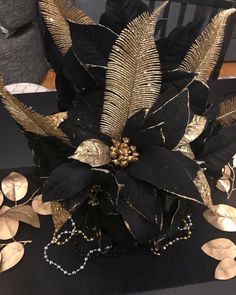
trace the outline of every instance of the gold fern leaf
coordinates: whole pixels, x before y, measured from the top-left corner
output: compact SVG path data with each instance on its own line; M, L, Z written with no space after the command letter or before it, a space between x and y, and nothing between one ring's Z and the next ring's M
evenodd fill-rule
M35 112L32 108L25 105L9 93L4 87L2 79L0 79L0 96L5 107L18 124L22 126L22 127L26 132L30 132L42 136L49 136L58 138L67 144L70 144L68 139L61 129L57 128L56 124L54 119L49 117L45 117L42 115Z
M144 13L136 18L123 30L112 49L109 59L106 77L106 87L103 110L100 127L101 131L114 139L120 139L124 127L127 121L127 119L142 109L149 109L156 100L160 91L161 80L161 76L159 58L155 43L154 36L155 27L157 19L167 2L165 2L150 15L148 13Z
M234 97L232 98L227 100L221 103L220 102L219 114L217 118L217 121L222 125L227 126L231 126L235 124L236 120L236 97Z
M72 5L69 1L63 0L39 0L39 6L45 22L51 35L57 46L64 56L72 45L69 26L67 22L67 19L80 24L93 24L95 23L78 8Z
M69 0L54 0L54 1L57 5L60 11L64 18L78 24L86 24L91 25L95 24L94 20L93 20L88 16L81 10L76 6L72 4Z
M236 12L236 9L232 8L232 9L225 10L218 13L209 24L206 28L199 36L186 55L179 68L180 70L189 72L193 72L198 74L196 80L205 82L209 79L212 72L218 60L221 51L221 47L224 39L224 33L227 23L228 18L234 13Z

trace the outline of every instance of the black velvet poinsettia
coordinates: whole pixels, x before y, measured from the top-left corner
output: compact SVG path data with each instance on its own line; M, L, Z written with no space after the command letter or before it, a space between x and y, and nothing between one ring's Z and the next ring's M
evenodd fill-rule
M209 89L206 84L219 53L218 49L223 39L224 25L234 10L223 11L213 19L212 23L198 38L194 45L191 45L200 31L201 23L193 22L183 27L176 29L166 38L159 40L154 39L157 20L166 3L151 13L142 1L124 0L117 1L108 0L105 13L101 16L101 24L97 25L77 8L73 8L64 1L51 2L55 14L51 15L50 10L42 5L48 1L41 0L41 6L46 23L52 36L49 47L59 50L60 54L54 55L50 54L50 58L56 57L57 87L59 108L61 112L46 119L53 128L42 132L34 131L27 126L26 133L37 164L48 176L43 189L43 201L57 201L72 214L79 228L87 235L93 235L103 242L108 240L118 247L128 248L138 244L147 244L158 251L160 244L178 235L178 229L186 215L189 205L200 203L212 208L213 207L208 179L217 175L235 152L236 146L234 119L222 120L222 113L226 109L217 104L208 104ZM206 34L211 41L207 46L203 44ZM228 117L227 113L223 113L223 118ZM62 26L63 34L58 34Z

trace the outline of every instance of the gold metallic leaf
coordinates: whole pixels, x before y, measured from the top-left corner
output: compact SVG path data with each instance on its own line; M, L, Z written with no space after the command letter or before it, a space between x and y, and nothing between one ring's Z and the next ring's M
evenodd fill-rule
M9 175L2 180L2 184L1 185L2 191L7 198L12 201L16 201L20 200L26 196L28 189L28 182L26 178L27 177L25 177L19 173L15 172L11 172Z
M188 125L185 131L183 138L182 138L177 146L180 146L185 145L190 143L200 136L204 129L207 121L206 117L201 116L197 115L194 115L192 120Z
M212 210L209 209L203 213L203 215L208 222L215 227L220 230L228 232L236 232L236 209L233 207L228 205L222 204L220 204L213 207Z
M109 58L106 80L106 87L103 110L100 126L102 132L108 135L114 139L120 139L124 127L128 119L137 112L143 109L150 109L158 97L161 86L161 75L159 57L155 43L154 34L157 19L167 2L165 2L149 16L149 13L144 13L133 20L122 32L118 38L113 48Z
M63 208L59 202L51 202L52 217L55 229L55 232L59 231L62 226L67 222L70 216L70 213Z
M25 105L16 98L9 93L5 88L1 79L0 80L0 96L4 105L11 115L16 121L25 131L29 132L34 133L41 136L48 136L55 137L60 139L69 145L69 141L66 135L55 125L55 121L49 117L45 117L38 113L33 110L32 108Z
M9 244L5 246L1 252L1 256L2 258L0 264L0 272L3 272L15 266L22 258L24 254L24 247L21 243L17 242L12 242L14 243L9 243Z
M222 170L222 175L221 179L223 180L227 180L226 179L228 180L230 177L232 172L231 168L227 165L226 164Z
M38 216L33 210L31 206L29 205L20 205L11 208L4 213L4 215L5 217L14 219L28 224L34 226L32 227L40 228L40 224Z
M41 215L51 215L52 213L51 206L51 202L43 202L42 199L42 195L39 195L35 197L32 202L32 207L35 212Z
M209 184L203 171L201 170L199 170L195 179L194 178L194 183L196 186L201 196L204 203L207 207L212 208L214 207L212 202L211 191Z
M19 226L19 221L11 218L4 215L5 212L11 208L7 206L3 206L0 211L0 240L7 240L13 238L16 234L18 230Z
M216 186L217 188L218 189L223 192L229 192L231 187L231 185L230 180L226 179L219 179L217 182Z
M93 167L97 167L105 165L109 163L111 159L110 156L110 148L99 140L95 139L89 139L91 140L86 140L80 144L74 154L70 158L77 160L81 162L86 163Z
M219 104L219 113L217 119L218 122L222 125L227 127L230 126L235 125L236 119L236 97L231 98Z
M71 46L72 44L69 27L67 20L68 19L74 22L81 24L94 24L94 21L87 16L77 7L73 5L67 0L39 0L39 6L45 22L47 26L49 31L53 38L57 46L60 50L63 55L65 55Z
M231 240L223 238L219 238L208 242L204 244L201 248L203 252L217 260L222 260L226 258L230 258L234 259L236 256L236 246Z
M58 128L61 123L65 121L68 117L68 112L61 112L48 116L45 117L50 120L52 123L53 121L53 125Z
M234 259L230 258L225 258L227 259L222 260L218 265L215 271L215 279L222 280L226 280L234 278L236 275L236 262Z
M236 12L236 9L232 8L232 9L225 10L218 13L209 24L205 30L198 37L186 55L184 59L179 68L180 70L189 72L193 72L198 74L196 80L204 82L208 81L213 70L218 60L221 51L221 47L224 39L224 33L227 23L228 18L234 13Z
M0 208L4 200L4 197L2 191L0 189Z
M178 145L175 149L174 147L174 151L178 151L180 152L187 157L193 160L195 159L195 156L191 148L190 144L186 144L184 145Z
M236 168L236 153L233 158L233 167Z

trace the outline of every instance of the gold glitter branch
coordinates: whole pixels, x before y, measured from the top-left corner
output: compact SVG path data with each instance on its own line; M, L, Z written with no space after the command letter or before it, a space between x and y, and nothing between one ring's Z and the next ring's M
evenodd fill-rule
M60 139L65 143L69 144L69 140L66 136L61 129L57 128L54 120L49 117L45 117L38 113L33 110L32 108L25 105L9 93L5 88L2 79L0 79L0 97L5 107L18 124L21 125L24 130L28 132L34 133L41 136L50 136L55 137Z
M208 81L213 70L217 62L221 49L222 43L224 39L224 33L227 23L228 19L232 14L236 12L236 9L232 8L227 10L222 11L215 16L211 22L207 27L200 35L196 40L185 57L179 68L180 70L189 72L193 72L198 74L196 80L204 82Z
M158 97L161 85L161 76L159 58L155 43L154 36L156 21L167 2L165 2L150 15L145 13L135 19L124 29L113 47L108 65L106 80L106 87L105 98L101 120L101 131L115 139L119 140L127 119L142 109L149 109Z
M85 13L78 8L72 5L69 1L65 0L39 0L39 6L45 22L47 26L49 31L58 47L63 55L65 55L71 46L72 42L71 40L69 26L67 22L67 19L80 24L94 24L94 21L88 17Z

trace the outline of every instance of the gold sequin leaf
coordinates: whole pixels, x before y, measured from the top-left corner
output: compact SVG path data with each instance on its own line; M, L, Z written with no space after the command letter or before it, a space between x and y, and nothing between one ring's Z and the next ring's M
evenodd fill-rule
M232 98L227 100L221 103L220 104L219 114L217 118L217 120L221 125L226 126L231 126L235 124L236 120L236 97L234 97Z
M70 1L64 0L39 0L39 6L45 22L47 26L49 31L53 38L57 46L60 50L64 56L72 45L69 26L67 22L67 19L80 24L94 24L94 21L91 19L82 11L77 7L71 4Z
M148 13L144 13L133 20L122 32L118 38L113 48L109 58L106 80L106 87L103 111L101 119L101 131L115 139L120 139L124 127L128 119L133 115L142 109L149 109L157 99L160 91L161 83L161 75L159 57L156 47L154 37L155 28L157 19L167 2L165 2L150 15Z
M225 10L218 13L213 19L202 33L198 37L186 55L184 59L179 68L180 70L189 72L193 72L198 74L196 80L204 82L208 81L213 70L218 60L221 51L221 47L224 39L224 33L227 23L228 19L232 14L236 12L236 9L232 8L232 9Z
M30 132L42 136L46 136L55 137L59 139L68 144L69 144L69 140L66 136L61 129L57 128L54 121L50 117L46 117L34 111L32 108L25 105L16 98L9 93L4 86L3 82L0 78L0 97L5 107L18 124L27 132Z

